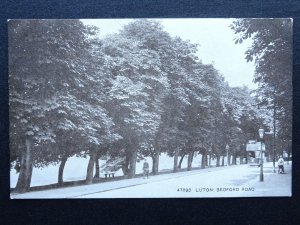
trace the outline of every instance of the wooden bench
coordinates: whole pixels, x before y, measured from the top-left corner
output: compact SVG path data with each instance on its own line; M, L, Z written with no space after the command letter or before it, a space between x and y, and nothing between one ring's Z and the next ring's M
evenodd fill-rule
M105 179L113 177L111 178L115 178L114 177L115 172L107 172L103 175L105 175Z

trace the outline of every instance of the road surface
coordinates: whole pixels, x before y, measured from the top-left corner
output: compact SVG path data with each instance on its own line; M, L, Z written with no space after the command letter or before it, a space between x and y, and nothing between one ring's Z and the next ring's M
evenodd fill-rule
M225 167L212 168L160 175L154 176L150 176L149 179L138 178L109 182L90 185L32 192L21 194L12 194L11 198L159 198L194 197L231 197L272 196L291 196L291 165L285 165L287 174L278 174L272 172L272 163L266 163L264 166L264 182L259 182L259 175L260 169L257 167L250 167L247 165L241 165Z

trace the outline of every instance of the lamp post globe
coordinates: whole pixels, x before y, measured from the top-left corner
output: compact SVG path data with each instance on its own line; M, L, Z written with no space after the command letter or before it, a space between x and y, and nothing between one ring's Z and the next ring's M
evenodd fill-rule
M263 139L264 133L264 129L260 128L262 129L259 129L259 136L262 140Z

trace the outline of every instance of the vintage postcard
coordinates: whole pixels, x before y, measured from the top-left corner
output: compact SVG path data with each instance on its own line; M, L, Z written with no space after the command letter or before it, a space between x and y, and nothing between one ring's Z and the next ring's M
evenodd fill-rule
M195 198L292 196L292 178L292 19L233 19L134 19L8 20L10 148L10 183L12 199L61 198Z

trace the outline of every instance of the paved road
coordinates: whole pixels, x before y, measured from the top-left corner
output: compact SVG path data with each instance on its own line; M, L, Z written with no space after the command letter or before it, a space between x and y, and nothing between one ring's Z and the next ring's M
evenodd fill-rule
M249 167L245 165L218 169L211 169L199 171L179 177L170 177L165 180L154 180L144 184L91 194L79 196L81 198L130 198L134 197L139 198L158 198L181 197L232 197L255 196L289 196L291 191L291 179L290 166L286 165L286 169L288 173L283 175L275 174L272 171L272 164L269 163L264 166L264 182L259 182L259 168L255 167Z
M148 179L137 178L96 184L42 191L31 192L23 194L14 194L10 196L13 198L156 198L191 197L235 197L258 196L290 196L291 192L291 165L285 165L287 173L281 175L272 172L272 163L266 163L264 167L264 182L259 182L259 167L248 167L248 165L240 165L227 167L213 168L176 173L152 176Z

